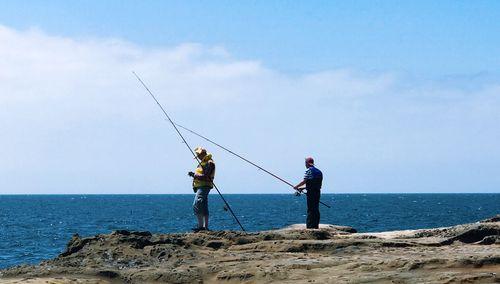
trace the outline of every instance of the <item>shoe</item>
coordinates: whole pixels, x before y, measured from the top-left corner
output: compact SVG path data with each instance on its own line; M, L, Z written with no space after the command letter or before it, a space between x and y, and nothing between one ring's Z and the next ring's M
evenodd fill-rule
M191 229L193 232L198 232L204 230L203 226L202 228L196 227L195 227Z

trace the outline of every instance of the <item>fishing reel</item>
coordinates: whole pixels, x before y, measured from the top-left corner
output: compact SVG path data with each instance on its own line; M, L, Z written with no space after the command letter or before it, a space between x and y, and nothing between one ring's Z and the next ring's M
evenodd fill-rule
M297 196L301 196L299 195L303 194L303 190L307 190L306 189L305 187L300 187L302 188L295 189L294 187L295 191L294 195Z

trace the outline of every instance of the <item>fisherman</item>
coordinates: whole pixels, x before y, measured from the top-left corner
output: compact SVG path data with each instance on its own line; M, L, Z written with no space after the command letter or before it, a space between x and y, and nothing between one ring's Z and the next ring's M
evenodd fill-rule
M204 230L208 230L209 215L208 206L208 195L211 189L214 187L213 182L215 174L215 164L210 153L207 153L206 149L197 146L194 151L199 162L198 166L194 172L189 172L188 175L193 178L193 190L196 195L195 196L193 204L193 210L198 222L198 226L192 230L196 232Z
M318 229L319 227L320 216L319 207L320 199L323 176L321 171L314 166L314 159L311 157L306 157L305 160L305 165L306 169L304 179L298 184L293 188L300 193L305 189L307 192L307 214L306 227L309 229Z

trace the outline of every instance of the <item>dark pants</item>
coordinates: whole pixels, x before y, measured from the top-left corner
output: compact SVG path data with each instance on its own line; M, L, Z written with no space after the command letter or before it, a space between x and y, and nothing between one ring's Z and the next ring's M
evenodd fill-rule
M321 193L320 190L308 190L307 193L307 216L306 227L309 229L316 229L319 227L320 217L319 207L320 197Z

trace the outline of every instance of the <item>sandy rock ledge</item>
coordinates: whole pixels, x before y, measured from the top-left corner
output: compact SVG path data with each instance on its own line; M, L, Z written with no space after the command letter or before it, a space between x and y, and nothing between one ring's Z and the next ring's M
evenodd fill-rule
M18 266L0 271L0 283L76 283L80 284L109 283L332 283L500 283L500 215L475 223L443 228L373 233L358 233L352 228L343 226L323 225L318 230L307 230L300 224L278 230L249 233L230 231L170 234L153 234L146 232L116 231L112 233L85 238L75 235L69 242L66 250L54 259L45 261L35 266Z

